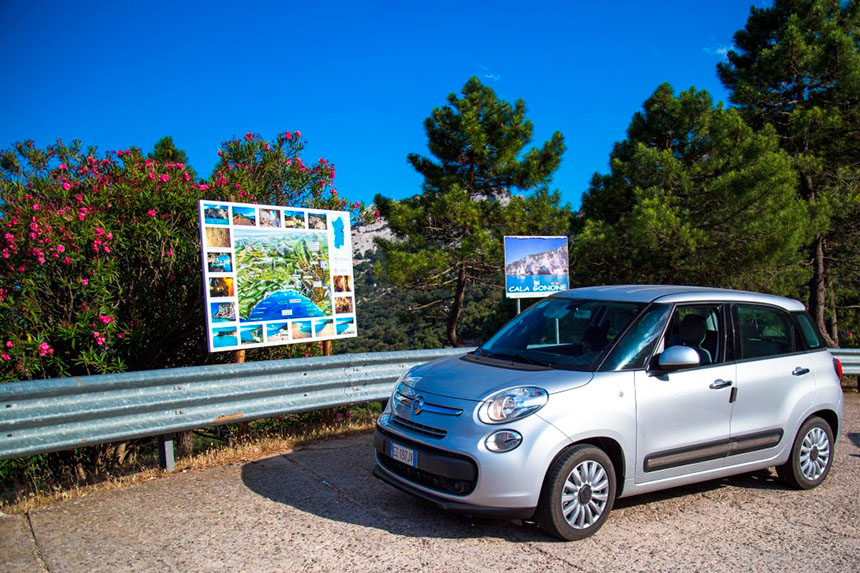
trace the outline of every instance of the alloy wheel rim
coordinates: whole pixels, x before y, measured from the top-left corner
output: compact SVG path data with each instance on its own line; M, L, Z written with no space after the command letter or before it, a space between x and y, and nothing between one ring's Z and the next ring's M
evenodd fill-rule
M807 480L814 481L820 478L826 470L830 459L830 443L825 431L819 427L815 427L810 430L803 439L801 446L799 459L801 472Z
M567 523L574 529L584 529L593 525L605 511L609 498L609 482L608 475L605 469L599 462L592 460L586 460L575 466L566 479L563 488L561 498L561 505L562 513Z

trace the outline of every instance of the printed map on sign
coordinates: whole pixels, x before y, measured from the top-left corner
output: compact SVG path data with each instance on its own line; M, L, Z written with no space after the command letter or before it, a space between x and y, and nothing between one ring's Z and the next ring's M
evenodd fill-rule
M298 231L291 229L261 231L257 230L234 229L234 245L238 269L238 297L240 322L253 322L294 318L311 318L331 315L332 303L327 237L324 231Z

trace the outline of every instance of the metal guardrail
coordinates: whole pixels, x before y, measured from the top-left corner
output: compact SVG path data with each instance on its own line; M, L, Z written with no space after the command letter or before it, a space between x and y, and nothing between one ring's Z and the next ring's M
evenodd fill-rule
M193 429L388 398L395 380L410 367L439 358L469 352L469 348L372 353L145 371L116 374L28 381L0 384L0 459L20 457L98 444L152 436L162 436L162 463L170 470L173 464L172 433Z
M831 352L834 357L840 360L843 368L843 374L848 375L860 375L860 349L831 349Z
M172 436L174 432L388 398L395 380L410 367L439 358L469 352L469 348L372 353L237 364L156 370L106 375L30 381L0 384L0 459L20 457L103 443L161 435L163 463L170 469L173 464ZM836 349L831 352L841 361L845 375L860 375L860 349Z

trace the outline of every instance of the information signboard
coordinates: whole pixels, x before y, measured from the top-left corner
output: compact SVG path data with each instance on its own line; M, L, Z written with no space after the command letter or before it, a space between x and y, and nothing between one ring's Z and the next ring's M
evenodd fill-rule
M505 285L507 298L524 298L543 297L554 292L569 290L568 237L544 236L505 236L504 240L505 254Z
M201 200L199 206L207 327L210 352L353 337L357 335L349 212Z

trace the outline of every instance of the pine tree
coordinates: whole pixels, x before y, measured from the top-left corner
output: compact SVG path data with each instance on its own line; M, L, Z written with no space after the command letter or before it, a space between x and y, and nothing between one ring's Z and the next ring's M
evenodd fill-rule
M860 288L860 261L856 255L833 259L836 252L856 254L859 250L860 192L857 185L860 160L860 2L828 0L777 0L772 7L760 9L753 7L745 27L734 35L736 48L728 53L728 62L718 65L719 77L731 91L731 99L754 129L772 124L779 135L781 147L790 154L797 176L797 186L809 209L816 231L808 247L811 274L808 285L810 310L830 346L839 345L835 302L837 277ZM829 326L825 323L827 313L831 319Z
M467 287L471 284L503 284L503 235L508 234L566 234L569 226L569 208L560 206L560 194L547 190L552 174L559 166L564 148L563 136L557 131L542 147L525 150L532 140L533 125L526 117L525 103L520 99L512 105L496 96L493 90L472 77L465 85L460 96L449 94L447 106L434 109L424 125L432 158L410 153L408 160L424 178L423 193L402 201L394 201L378 195L375 201L398 239L391 241L377 241L383 254L383 268L389 280L399 287L423 291L438 291L444 294L424 306L444 305L446 312L446 334L451 344L460 345L462 341L456 327L462 315ZM528 192L517 196L513 191Z

